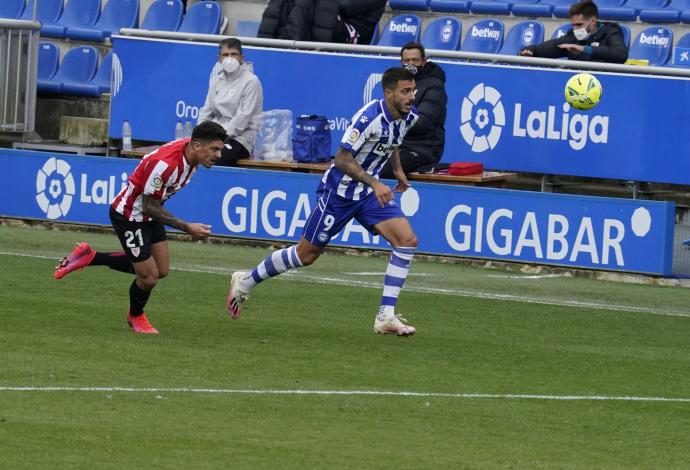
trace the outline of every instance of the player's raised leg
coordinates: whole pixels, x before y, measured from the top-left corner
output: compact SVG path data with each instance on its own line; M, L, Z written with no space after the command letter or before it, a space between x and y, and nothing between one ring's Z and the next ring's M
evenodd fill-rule
M87 266L105 266L117 271L133 274L134 270L131 263L124 252L96 252L87 242L79 242L72 252L61 260L54 270L54 278L59 279L76 270L80 270Z
M260 283L266 280L279 275L287 271L312 264L320 255L323 248L312 244L302 237L297 245L275 251L268 256L251 271L238 271L232 274L230 289L227 299L227 309L233 319L238 318L241 313L242 305L249 297L250 292Z
M392 245L393 249L386 272L384 280L384 286L380 309L376 317L374 325L374 331L380 334L391 334L401 336L413 335L416 331L414 327L406 324L406 320L395 311L397 300L408 274L410 264L414 256L417 245L417 239L406 217L398 217L381 222L373 227Z

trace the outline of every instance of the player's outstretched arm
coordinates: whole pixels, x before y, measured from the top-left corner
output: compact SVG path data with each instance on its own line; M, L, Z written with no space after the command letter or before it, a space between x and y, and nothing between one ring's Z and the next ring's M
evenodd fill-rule
M189 223L177 218L163 207L160 200L144 194L143 198L142 211L148 216L157 221L169 226L183 231L191 235L195 239L206 239L210 234L210 226L204 224L194 223Z
M382 207L393 198L393 194L390 188L377 180L377 179L365 171L357 161L353 157L352 153L341 147L336 151L335 162L335 166L341 171L352 178L354 180L370 186L373 190L378 200Z

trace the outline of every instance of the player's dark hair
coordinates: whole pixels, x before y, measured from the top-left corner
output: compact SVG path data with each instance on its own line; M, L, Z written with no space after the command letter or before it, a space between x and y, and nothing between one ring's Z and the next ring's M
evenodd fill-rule
M225 38L219 42L219 50L220 50L225 47L225 48L232 49L237 49L241 55L242 53L242 43L239 39L233 38Z
M196 126L193 130L191 137L192 141L205 142L209 142L218 140L225 142L228 136L224 128L220 125L211 121L204 121Z
M585 18L590 18L598 16L598 8L596 4L591 0L583 0L578 2L571 5L568 12L568 17L571 17L575 15L581 15Z
M384 90L394 90L396 87L398 81L410 80L414 80L414 75L408 70L404 68L400 67L393 67L385 71L382 78L382 86Z
M407 43L401 48L400 54L402 59L402 55L403 51L408 50L418 49L420 51L422 59L423 58L425 58L425 49L421 43L415 41L411 41Z

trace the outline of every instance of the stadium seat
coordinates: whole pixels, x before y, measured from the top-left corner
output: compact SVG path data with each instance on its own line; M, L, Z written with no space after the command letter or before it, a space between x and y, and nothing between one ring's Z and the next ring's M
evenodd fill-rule
M420 36L421 22L417 15L399 15L394 17L384 26L383 31L378 41L377 45L382 46L388 46L399 47L411 41L418 41Z
M599 4L599 18L621 21L635 21L642 9L657 9L665 7L669 0L627 0L627 2L618 6L610 5L606 5L606 3ZM607 2L612 2L615 0L607 0Z
M156 0L150 6L139 29L166 31L177 31L181 23L184 9L182 2L179 0Z
M649 65L658 66L664 66L668 61L671 53L673 42L673 34L670 28L662 26L654 26L641 31L632 43L629 53L629 59L640 60L649 60Z
M78 27L68 27L66 34L69 39L95 41L100 42L114 34L118 34L121 28L136 28L138 24L139 14L139 0L109 0L104 7L101 15L97 22L92 26Z
M682 36L674 49L673 54L672 67L690 67L690 32Z
M180 32L203 34L219 34L222 22L221 8L218 3L211 1L202 1L196 3L189 7L178 30Z
M557 18L568 18L568 13L570 6L573 2L572 0L542 0L542 2L553 6L553 15ZM599 2L596 3L599 5ZM620 2L621 0L617 0Z
M87 82L80 82L64 81L62 91L64 94L96 97L103 93L110 92L110 85L112 70L112 52L108 52L104 57L98 70L92 79Z
M3 0L0 3L0 18L7 19L17 19L21 17L23 12L25 8L25 0Z
M40 91L44 91L50 93L62 93L64 83L85 83L90 81L94 76L98 62L98 52L93 46L76 46L68 51L65 55L54 76L50 79L43 81Z
M499 0L481 0L479 1L472 1L470 5L470 10L472 14L489 15L509 15L512 7L512 3L506 2Z
M461 49L466 52L473 52L497 54L502 47L504 35L504 26L502 21L494 18L489 18L477 22L470 27L467 32L463 43Z
M370 43L370 45L377 45L378 40L379 36L379 26L378 21L375 25L374 32L373 30L372 37Z
M413 10L426 11L428 8L430 0L391 0L388 2L390 8L394 10Z
M500 51L501 55L517 55L517 52L525 47L536 44L541 44L544 40L544 27L542 23L535 21L525 21L516 24L511 28L507 34L503 45Z
M260 22L256 21L245 20L241 20L237 22L235 36L244 37L249 37L253 38L257 37L260 24Z
M538 17L552 17L553 5L544 2L540 0L518 0L519 3L514 3L510 12L515 16Z
M629 27L625 24L622 23L618 25L621 27L625 44L628 49L630 48L630 42L631 32Z
M557 39L565 35L572 27L571 23L568 22L563 24L553 31L551 38L552 39Z
M665 8L647 9L646 8L641 10L639 16L640 20L649 23L677 23L681 21L681 14L685 11L690 12L690 0L672 0Z
M41 22L43 24L51 24L56 23L62 14L63 10L63 0L38 0L36 4L36 20ZM28 5L25 8L23 13L19 19L31 21L34 13L34 0L30 0Z
M59 57L60 53L57 45L51 42L44 41L40 41L38 51L37 90L43 91L45 83L53 78L57 71L59 63Z
M99 18L101 7L101 0L69 0L65 7L61 17L57 23L45 24L42 27L40 32L42 36L46 36L58 38L65 38L67 29L71 27L90 27L94 25Z
M428 49L435 49L455 51L459 49L462 35L462 24L457 18L448 16L436 19L428 24L423 34L421 42L424 47Z
M431 0L429 4L430 11L438 12L463 13L469 13L469 7L471 2L464 0Z

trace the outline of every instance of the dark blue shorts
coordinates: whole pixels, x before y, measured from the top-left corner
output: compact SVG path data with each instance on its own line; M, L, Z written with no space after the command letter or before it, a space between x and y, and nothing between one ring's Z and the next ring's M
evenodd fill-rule
M381 207L373 191L362 200L350 200L337 195L335 191L325 187L316 193L316 204L306 223L302 234L305 239L314 245L326 247L332 238L342 230L350 220L355 219L363 226L372 233L376 233L373 226L386 220L405 216L395 200L392 200L383 207Z

